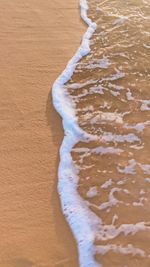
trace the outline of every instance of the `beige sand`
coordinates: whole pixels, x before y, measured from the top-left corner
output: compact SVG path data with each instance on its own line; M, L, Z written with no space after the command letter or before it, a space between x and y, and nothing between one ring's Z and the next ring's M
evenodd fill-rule
M0 0L0 57L1 61L0 68L0 267L54 267L71 267L78 266L77 259L77 255L74 241L70 231L61 213L59 200L56 191L57 179L58 151L63 135L60 119L53 108L49 96L50 89L54 81L58 75L64 68L67 62L74 53L78 46L82 35L85 28L80 20L77 0L28 0L24 1L16 0L12 1L8 0Z

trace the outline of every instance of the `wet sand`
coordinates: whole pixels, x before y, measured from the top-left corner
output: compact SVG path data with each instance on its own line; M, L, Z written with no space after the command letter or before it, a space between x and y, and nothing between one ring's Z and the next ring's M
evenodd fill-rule
M68 98L66 103L71 102L76 117L76 121L82 130L75 131L72 125L72 132L78 137L70 149L72 160L70 165L74 171L67 177L77 177L76 188L86 211L81 213L82 222L80 226L85 237L83 243L88 245L90 235L92 246L91 253L102 267L146 267L150 266L149 246L150 242L150 196L149 192L150 160L150 146L149 142L150 130L150 114L149 83L150 79L149 70L150 55L149 50L149 1L131 0L119 2L120 0L107 1L89 0L88 17L98 25L90 40L90 52L79 61L71 78L64 86L64 92ZM76 228L79 220L77 212L73 213ZM85 255L86 245L82 245L81 255ZM90 225L90 229L84 233L84 229ZM96 262L90 266L97 266Z
M61 213L59 200L56 192L57 180L58 151L63 135L60 118L54 110L49 95L50 89L54 81L76 50L79 45L80 39L85 29L79 18L78 1L72 0L57 1L41 0L14 1L4 0L0 0L0 56L1 60L0 69L0 266L3 267L65 267L78 267L77 254L74 240L70 231Z

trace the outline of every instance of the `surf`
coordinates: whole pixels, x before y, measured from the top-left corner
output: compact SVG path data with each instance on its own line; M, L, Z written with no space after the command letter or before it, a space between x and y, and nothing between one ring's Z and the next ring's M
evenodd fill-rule
M62 118L64 137L60 150L60 161L58 171L58 191L60 196L62 211L68 222L76 240L79 254L80 267L117 266L130 266L132 260L141 266L141 261L146 267L150 258L147 245L141 242L144 237L149 242L150 220L148 210L149 188L147 187L150 173L148 156L149 150L147 139L148 127L150 123L149 116L149 98L147 86L148 76L148 11L149 5L147 1L109 1L80 1L81 16L88 27L82 39L81 45L62 73L55 82L52 89L53 105ZM144 65L140 62L143 57L145 61Z

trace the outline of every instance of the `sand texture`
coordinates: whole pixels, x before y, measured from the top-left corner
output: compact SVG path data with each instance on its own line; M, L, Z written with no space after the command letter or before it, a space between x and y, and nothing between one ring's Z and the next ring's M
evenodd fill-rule
M0 267L78 267L77 254L74 240L70 231L61 213L59 200L56 192L57 180L58 151L63 135L61 120L53 108L49 95L50 89L54 81L64 68L69 59L71 58L79 45L80 39L85 29L79 18L78 1L74 0L43 0L28 0L24 1L16 0L12 1L8 0L0 0L0 56L1 60L0 69Z

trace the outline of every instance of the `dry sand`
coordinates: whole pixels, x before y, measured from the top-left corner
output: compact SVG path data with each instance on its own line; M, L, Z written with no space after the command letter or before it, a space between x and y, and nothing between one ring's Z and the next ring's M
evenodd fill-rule
M74 240L70 231L61 213L59 200L56 191L57 179L58 151L63 135L60 118L53 109L49 94L51 86L58 75L64 68L67 62L71 57L79 45L80 39L85 29L80 20L77 0L28 0L24 1L16 0L12 1L8 0L0 0L0 57L1 61L0 68L0 267L78 267L77 254Z

